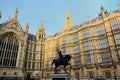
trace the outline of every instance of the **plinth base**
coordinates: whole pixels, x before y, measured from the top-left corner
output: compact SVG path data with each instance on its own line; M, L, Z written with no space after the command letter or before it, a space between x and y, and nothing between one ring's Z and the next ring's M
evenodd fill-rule
M72 80L72 78L70 74L64 74L66 73L62 74L52 74L51 76L51 80Z

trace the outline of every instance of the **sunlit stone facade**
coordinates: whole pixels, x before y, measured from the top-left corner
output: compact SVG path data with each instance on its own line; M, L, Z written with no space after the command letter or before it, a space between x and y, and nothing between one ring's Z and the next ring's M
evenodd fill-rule
M104 10L104 7L101 7L101 11L99 15L94 19L89 18L88 22L76 25L73 24L72 19L68 10L65 17L65 21L62 30L58 33L50 35L52 36L45 37L45 30L42 21L36 32L36 35L31 34L27 33L29 32L29 24L27 23L24 30L22 28L17 18L18 14L18 9L15 10L14 17L10 19L5 22L0 24L0 78L12 78L16 79L17 78L21 79L25 77L29 74L34 78L41 78L48 79L53 72L54 74L54 66L55 65L51 66L52 61L54 58L58 58L56 51L58 47L61 50L63 55L64 55L68 54L72 56L71 62L72 68L71 74L73 78L79 78L92 79L98 77L104 77L105 79L109 79L114 78L115 74L117 76L115 77L120 77L120 3L117 10L108 12ZM58 70L60 73L64 73L64 71L63 67L59 67ZM70 68L68 65L67 69L68 73Z

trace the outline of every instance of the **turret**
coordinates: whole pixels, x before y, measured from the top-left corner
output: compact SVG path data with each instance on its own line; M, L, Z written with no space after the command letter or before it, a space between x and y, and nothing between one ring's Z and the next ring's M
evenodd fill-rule
M106 12L103 6L101 6L101 14L100 12L99 16L103 16L104 18L105 14L107 14L107 10Z
M42 22L41 20L40 26L38 28L36 35L36 40L38 41L41 40L39 41L44 41L45 39L45 30Z
M63 30L68 30L74 26L72 22L72 18L71 17L68 9L67 8L65 19L64 25L62 30L65 31Z

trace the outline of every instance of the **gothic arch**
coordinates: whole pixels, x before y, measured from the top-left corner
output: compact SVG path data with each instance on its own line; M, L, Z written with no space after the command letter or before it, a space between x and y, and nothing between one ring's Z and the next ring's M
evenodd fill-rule
M17 61L20 59L18 59L20 52L21 42L19 37L16 33L12 32L7 32L3 34L1 34L0 41L0 66L7 67L16 67L17 63Z

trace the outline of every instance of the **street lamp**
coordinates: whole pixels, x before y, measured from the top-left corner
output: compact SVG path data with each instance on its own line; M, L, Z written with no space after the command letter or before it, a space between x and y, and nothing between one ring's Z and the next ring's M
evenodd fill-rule
M0 10L0 19L2 15L1 11Z

